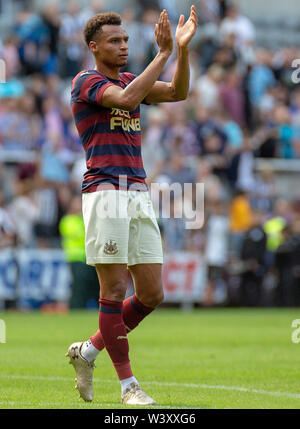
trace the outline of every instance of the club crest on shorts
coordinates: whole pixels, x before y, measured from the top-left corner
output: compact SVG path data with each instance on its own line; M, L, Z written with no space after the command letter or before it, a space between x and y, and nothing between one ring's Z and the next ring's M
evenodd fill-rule
M118 251L117 243L115 241L111 240L109 240L105 245L104 249L104 253L108 255L113 255L117 254L119 250Z

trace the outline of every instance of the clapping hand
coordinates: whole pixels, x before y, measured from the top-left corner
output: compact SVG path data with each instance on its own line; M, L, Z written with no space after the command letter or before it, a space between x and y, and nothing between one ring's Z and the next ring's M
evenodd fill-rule
M179 47L187 47L194 35L196 31L198 23L198 19L195 6L191 6L191 13L189 18L185 24L184 22L185 18L184 15L180 15L179 22L177 28L175 37L177 43Z
M160 15L159 21L155 28L155 35L156 41L161 52L166 53L169 55L172 53L173 47L173 38L171 28L171 24L169 20L168 15L166 10L164 10Z

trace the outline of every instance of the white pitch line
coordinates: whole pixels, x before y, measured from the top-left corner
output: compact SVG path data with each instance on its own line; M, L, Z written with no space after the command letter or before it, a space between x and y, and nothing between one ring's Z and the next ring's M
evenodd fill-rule
M300 399L300 394L298 393L267 391L258 389L241 387L235 386L213 385L202 384L186 383L166 382L144 381L143 380L142 384L149 385L164 386L173 387L185 387L202 389L221 390L234 391L259 394L280 397L286 397L296 399ZM75 378L55 376L57 377L36 376L16 375L0 375L0 378L22 379L35 380L58 381L73 381ZM111 383L118 383L118 380L107 380L96 378L94 378L94 382Z

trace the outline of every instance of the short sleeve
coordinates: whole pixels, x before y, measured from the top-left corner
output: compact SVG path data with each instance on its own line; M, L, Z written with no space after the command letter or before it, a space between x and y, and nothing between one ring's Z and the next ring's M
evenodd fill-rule
M94 72L91 73L87 72L83 73L77 78L73 88L72 95L73 101L77 102L81 102L91 104L101 105L104 91L110 86L114 85L110 80L99 74Z

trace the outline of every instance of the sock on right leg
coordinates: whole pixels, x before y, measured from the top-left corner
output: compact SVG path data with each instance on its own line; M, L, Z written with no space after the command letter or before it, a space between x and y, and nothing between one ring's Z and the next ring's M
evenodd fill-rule
M148 307L141 303L135 294L127 299L123 302L123 318L124 322L127 332L129 332L136 328L143 319L153 312L155 308Z

